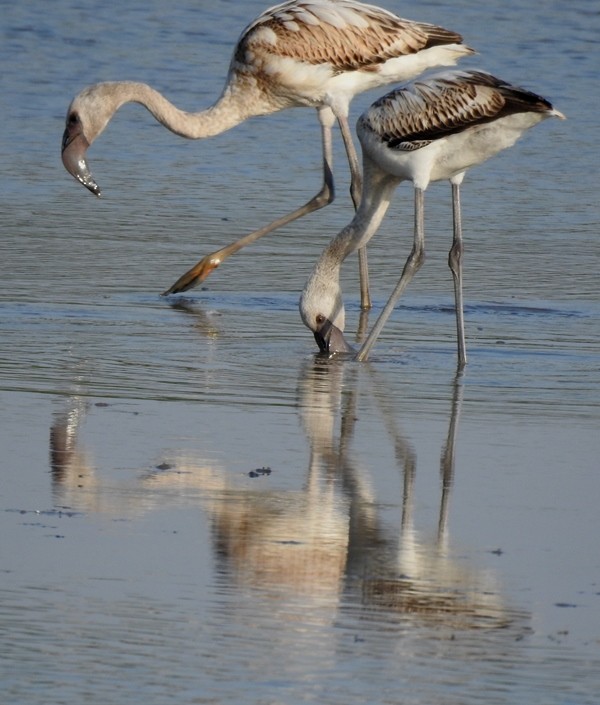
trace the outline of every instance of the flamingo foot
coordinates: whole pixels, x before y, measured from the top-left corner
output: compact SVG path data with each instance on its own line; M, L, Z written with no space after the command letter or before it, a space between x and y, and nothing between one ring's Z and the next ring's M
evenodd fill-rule
M161 294L163 296L183 292L193 288L206 279L221 263L222 259L214 253L204 257L193 267L185 273L168 289Z

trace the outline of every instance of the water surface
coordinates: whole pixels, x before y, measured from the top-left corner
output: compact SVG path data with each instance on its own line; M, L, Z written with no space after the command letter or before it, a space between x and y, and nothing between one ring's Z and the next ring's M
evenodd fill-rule
M338 198L333 205L261 241L217 269L202 290L167 300L158 295L199 257L310 198L319 183L318 127L310 110L257 119L203 143L185 142L162 129L138 106L125 106L89 153L103 196L96 200L67 175L58 158L64 115L70 98L85 84L119 77L147 81L189 110L208 104L220 93L236 31L265 7L260 2L128 3L121 7L60 0L49 13L37 3L5 5L2 15L3 116L1 151L0 432L3 466L0 496L0 675L5 703L395 703L592 705L600 693L600 559L598 549L600 350L596 165L590 138L596 124L598 15L586 2L510 3L492 7L477 2L386 5L400 14L456 28L481 53L469 63L541 92L569 117L567 122L547 121L514 148L467 176L463 190L468 368L456 377L451 284L445 260L450 242L450 196L447 184L432 185L426 201L428 259L383 333L369 364L320 360L297 312L298 294L321 248L352 216L342 148L336 144ZM370 250L373 293L379 307L395 282L410 245L411 193L403 186ZM343 274L349 329L358 328L356 266L348 261ZM355 116L377 96L356 99Z

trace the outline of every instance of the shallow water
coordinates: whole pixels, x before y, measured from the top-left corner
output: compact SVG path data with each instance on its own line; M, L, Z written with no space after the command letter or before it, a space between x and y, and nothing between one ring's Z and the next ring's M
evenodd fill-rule
M600 690L599 420L600 390L599 222L594 155L589 138L597 121L597 41L600 17L586 2L491 6L479 2L386 5L401 14L458 29L481 54L470 63L541 92L568 116L568 122L547 121L514 148L467 176L463 190L468 368L456 377L451 285L445 262L449 240L449 188L435 184L427 193L428 260L385 329L369 364L320 360L296 310L299 292L321 248L351 216L342 149L337 144L338 198L332 206L265 239L224 264L200 289L169 301L158 295L200 256L301 203L316 190L319 177L318 129L312 112L300 110L253 121L213 140L190 144L160 129L139 107L125 107L89 153L104 198L96 200L65 173L58 157L64 114L71 96L87 83L120 77L148 81L188 109L209 103L220 91L236 28L240 28L264 7L259 2L127 3L122 8L60 0L49 14L36 3L6 5L2 13L3 116L1 149L0 426L3 468L0 496L0 679L5 703L213 703L596 704ZM374 303L383 304L410 244L410 188L402 187L370 251ZM350 330L358 328L356 268L350 261L343 272ZM355 100L355 115L377 96Z

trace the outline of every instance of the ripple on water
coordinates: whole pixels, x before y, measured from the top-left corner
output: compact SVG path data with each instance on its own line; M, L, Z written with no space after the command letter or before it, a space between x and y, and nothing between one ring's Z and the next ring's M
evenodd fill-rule
M69 177L60 163L59 147L68 101L84 84L123 77L147 81L184 109L198 110L221 93L236 32L265 7L264 0L95 3L58 0L43 14L39 2L3 3L0 49L5 104L1 150L2 286L0 293L1 490L0 645L3 701L10 703L220 703L464 705L598 705L599 683L597 545L599 367L598 226L597 157L588 140L598 123L597 8L587 0L545 3L542 23L539 3L462 1L413 4L414 18L462 30L495 74L544 94L570 119L548 122L465 180L463 204L468 368L455 380L455 327L447 259L452 214L448 184L431 185L427 198L427 260L374 348L372 365L314 364L315 343L297 315L298 294L324 245L352 216L343 145L335 138L336 203L239 253L207 280L207 287L171 301L157 296L199 257L295 208L314 194L322 175L318 126L313 110L287 111L245 123L212 140L185 141L160 128L140 106L123 107L89 153L104 196L96 200ZM370 247L373 296L380 305L396 280L411 243L411 189L404 185ZM358 321L355 259L343 271L349 331ZM355 118L376 96L364 94L352 103ZM448 532L440 541L441 507L447 508ZM248 473L265 464L271 474Z

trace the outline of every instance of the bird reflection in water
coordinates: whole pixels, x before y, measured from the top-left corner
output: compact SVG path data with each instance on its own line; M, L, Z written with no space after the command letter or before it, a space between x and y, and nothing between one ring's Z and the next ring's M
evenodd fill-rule
M176 453L152 471L145 471L129 482L128 492L121 492L114 482L105 488L76 442L83 415L75 396L71 410L56 413L50 435L52 474L56 498L79 510L119 512L162 509L172 500L176 507L184 503L200 504L209 520L219 583L229 589L259 590L283 605L299 599L306 608L322 607L321 618L331 624L344 609L364 609L387 620L392 613L402 619L445 626L451 629L504 628L515 619L516 611L504 607L493 574L457 557L449 545L448 519L454 472L454 459L463 391L462 377L457 376L452 386L448 431L441 453L441 492L437 529L430 538L414 528L414 514L417 456L413 446L397 422L398 412L384 379L369 365L360 366L318 357L300 369L297 390L297 410L308 442L309 458L303 486L294 489L274 487L275 474L261 481L234 474L214 462L200 461L191 454ZM354 447L359 441L357 411L364 387L377 405L403 479L401 514L398 529L394 529L383 518L381 500L373 490L366 465Z
M213 311L205 311L204 308L198 305L197 301L189 300L181 297L169 301L170 307L174 310L178 312L191 317L193 328L203 337L211 339L219 337L220 331L215 320L220 315Z
M451 626L470 628L489 626L505 626L508 622L508 614L504 609L492 577L465 566L454 557L450 548L448 526L450 498L454 481L455 463L455 450L464 390L462 375L460 370L454 378L448 432L441 452L440 465L441 496L439 506L437 532L434 539L423 539L414 528L414 508L417 459L412 445L396 422L389 396L376 392L375 398L387 431L393 442L398 465L403 468L402 512L397 545L389 552L390 539L386 539L385 560L377 566L371 558L363 562L359 588L365 604L390 609ZM374 368L368 368L372 388L380 392L384 387Z
M264 485L250 487L227 471L194 468L193 459L180 459L177 466L203 484L203 507L210 520L222 582L241 588L258 588L286 602L302 596L306 607L329 606L331 621L344 606L360 604L368 610L378 609L453 628L503 628L509 624L515 613L505 608L492 575L455 558L449 547L448 528L449 502L453 484L455 448L463 393L461 374L454 379L447 437L441 452L441 492L437 530L432 538L423 537L415 530L413 518L417 458L413 446L395 421L397 415L383 380L375 379L374 369L317 357L300 371L298 385L298 413L309 444L309 461L304 486L299 490L276 490ZM397 534L383 524L377 499L364 466L353 447L357 423L357 406L365 376L393 445L403 479L401 527Z
M50 465L52 476L53 499L55 504L61 506L80 505L83 487L87 495L92 489L90 497L94 495L94 491L97 487L97 481L94 467L85 448L80 441L81 430L88 408L89 402L83 397L74 394L67 401L55 414L50 430Z

